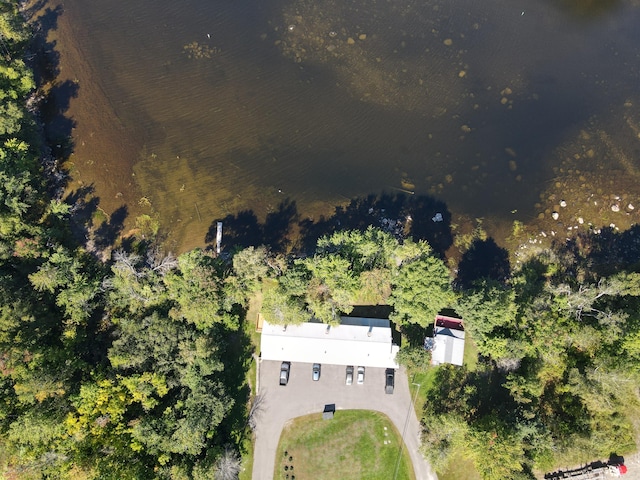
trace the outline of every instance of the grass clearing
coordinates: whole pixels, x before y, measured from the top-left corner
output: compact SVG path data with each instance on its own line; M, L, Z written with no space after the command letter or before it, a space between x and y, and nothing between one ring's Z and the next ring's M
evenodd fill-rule
M475 343L469 334L465 334L465 349L463 359L463 363L469 371L473 371L477 370L479 352L477 347Z
M458 455L454 454L447 467L443 472L437 472L439 480L480 480L481 478L475 467L475 463L471 460Z
M274 479L291 480L299 479L330 480L338 479L345 480L357 479L378 480L393 480L401 444L401 436L386 415L377 412L362 410L338 410L332 420L323 420L320 413L297 418L286 425L281 436L276 455ZM412 463L406 450L403 448L396 479L411 480L415 479Z
M408 369L408 377L410 382L410 386L414 388L413 383L420 385L414 406L418 419L422 419L423 415L424 406L427 400L426 393L432 387L438 367L430 366L424 369ZM439 480L479 480L480 476L472 460L465 458L460 455L454 455L446 469L437 472ZM470 371L475 371L478 367L478 350L470 335L465 335L465 349L463 361L466 368Z
M257 317L262 305L262 293L260 290L249 298L249 306L245 318L244 326L245 332L250 338L256 352L260 352L260 335L256 330ZM254 441L252 434L243 440L242 466L242 470L239 475L239 480L252 480L253 459ZM256 362L252 361L246 373L246 383L250 386L251 394L251 399L255 398L257 388L256 383L257 369Z
M416 387L413 383L421 385L415 398L414 408L416 412L416 415L419 420L423 417L423 412L424 406L427 400L426 395L428 390L432 387L437 367L430 366L426 369L407 369L407 375L409 380L410 392L414 396Z

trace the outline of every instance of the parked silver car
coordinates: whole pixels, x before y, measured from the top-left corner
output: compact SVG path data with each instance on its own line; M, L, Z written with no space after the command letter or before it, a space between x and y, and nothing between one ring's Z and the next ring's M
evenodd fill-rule
M282 362L280 373L280 377L279 384L282 386L286 386L288 382L289 378L290 368L290 362Z
M365 371L365 367L363 366L359 366L357 370L357 384L362 384L364 383Z
M314 363L313 365L312 376L313 381L317 381L320 379L321 369L321 365L317 363Z
M353 381L354 366L347 366L346 369L346 382L345 380L346 385L352 385Z

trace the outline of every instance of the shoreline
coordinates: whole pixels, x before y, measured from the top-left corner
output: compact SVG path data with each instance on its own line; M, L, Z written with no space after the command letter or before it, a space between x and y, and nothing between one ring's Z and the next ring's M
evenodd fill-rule
M65 12L63 2L59 1L42 6L31 0L21 0L20 6L21 13L34 32L32 43L35 48L32 64L38 79L37 92L41 99L37 106L37 117L42 125L42 140L49 150L54 166L47 168L45 174L59 184L56 189L56 198L65 198L85 192L78 199L86 203L97 200L95 215L96 222L91 222L92 229L98 228L103 220L109 223L111 215L120 209L126 209L127 214L123 224L125 232L134 226L136 217L141 213L137 200L142 196L133 176L133 159L139 149L125 125L119 119L102 87L95 71L83 51L78 30L73 24L73 19ZM111 145L120 145L119 151L127 151L127 157L113 156ZM55 27L41 23L45 14L58 16L48 22L55 22ZM41 70L46 63L54 71L52 76ZM61 151L55 152L56 146L61 147ZM127 185L123 192L121 185Z

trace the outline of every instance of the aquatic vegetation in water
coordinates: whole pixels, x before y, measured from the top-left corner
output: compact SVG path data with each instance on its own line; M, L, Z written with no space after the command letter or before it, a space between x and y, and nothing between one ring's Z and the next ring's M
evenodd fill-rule
M347 4L330 0L315 1L297 0L283 10L280 26L275 28L280 37L276 42L283 55L296 63L326 67L335 74L341 87L363 102L414 111L419 110L432 113L438 106L433 104L455 97L464 87L463 83L452 88L450 77L467 78L467 66L460 58L464 48L450 48L454 40L444 40L444 47L432 49L431 38L439 36L440 18L433 17L433 7L412 1L402 6L376 2L369 4L366 0ZM388 22L391 17L393 28Z
M145 214L144 214L136 218L135 223L136 227L143 236L148 237L155 236L158 232L160 227L160 223L158 219Z
M483 218L476 218L475 221L476 224L472 231L466 231L466 229L461 229L459 225L455 224L452 224L452 229L455 233L454 240L454 244L461 252L469 249L473 243L473 242L478 240L483 241L487 239L488 237L487 233L483 226ZM468 227L470 224L468 223L464 226Z
M193 59L210 59L219 52L219 48L207 45L202 45L195 41L188 44L183 47L183 52L187 54L188 58Z
M138 204L141 206L151 207L151 205L152 205L150 200L148 197L144 196L139 199Z
M523 223L521 221L515 220L512 225L512 237L519 237L524 231L525 233L525 227Z

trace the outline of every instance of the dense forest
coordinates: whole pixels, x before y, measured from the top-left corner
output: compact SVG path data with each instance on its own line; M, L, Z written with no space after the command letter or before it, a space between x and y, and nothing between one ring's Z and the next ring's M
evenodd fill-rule
M23 60L30 37L17 9L17 2L3 3L0 9L0 262L0 457L6 478L195 478L206 479L239 472L239 456L248 431L246 369L251 350L240 326L246 298L232 280L233 266L197 249L181 256L161 255L153 239L131 239L105 264L77 243L70 227L75 205L51 197L47 192L59 191L50 170L51 163L36 115L28 110L37 106L39 100L33 75Z
M0 5L0 410L0 462L6 478L140 479L149 478L184 479L237 478L251 438L252 416L250 384L246 381L254 350L245 319L250 300L260 292L263 314L270 322L292 324L314 319L333 324L359 304L391 306L390 317L404 337L400 357L410 371L430 374L423 413L424 453L439 471L455 458L469 458L484 479L532 478L534 473L581 461L634 451L639 427L640 334L640 230L585 232L568 241L537 252L511 269L508 254L489 239L476 238L454 268L423 238L363 225L361 229L339 230L320 237L311 249L284 256L263 246L238 248L223 257L201 248L176 257L164 253L157 235L121 238L106 261L77 241L72 227L77 205L57 194L60 175L55 174L37 116L39 89L24 59L31 38L14 1ZM449 308L460 314L479 355L464 367L431 367L421 342L436 313Z
M350 312L354 303L386 303L393 307L390 317L405 335L399 357L412 373L429 371L431 375L423 411L424 453L438 471L443 471L454 458L469 458L484 479L532 478L533 474L552 470L555 465L568 465L635 451L640 415L640 273L636 272L640 255L640 241L637 228L617 235L612 229L600 234L585 233L553 249L541 250L513 270L508 268L507 253L489 240L476 240L459 261L456 278L452 280L445 264L424 241L401 240L371 227L364 231L344 231L319 239L315 255L293 261L279 274L276 288L266 291L262 312L270 322L289 323L305 321L313 317L329 323L339 321L337 315ZM464 320L466 330L477 347L478 359L461 368L453 366L430 367L428 354L421 346L425 328L442 309L454 309Z

